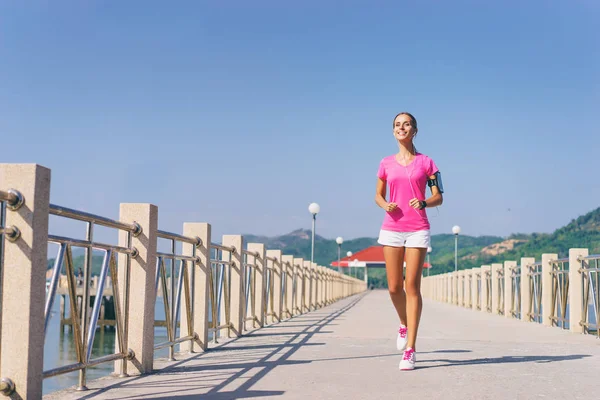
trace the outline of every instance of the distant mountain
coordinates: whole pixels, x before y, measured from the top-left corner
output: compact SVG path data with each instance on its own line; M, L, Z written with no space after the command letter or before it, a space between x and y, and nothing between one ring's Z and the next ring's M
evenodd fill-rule
M243 236L246 242L264 243L267 249L280 249L286 254L310 260L311 254L311 242L312 234L311 230L299 229L284 235L273 237L259 236L248 234ZM329 265L332 261L337 260L337 256L338 246L334 239L326 239L319 235L315 235L315 263L322 265ZM376 244L376 238L359 238L345 241L342 246L341 258L345 257L348 251L356 252Z

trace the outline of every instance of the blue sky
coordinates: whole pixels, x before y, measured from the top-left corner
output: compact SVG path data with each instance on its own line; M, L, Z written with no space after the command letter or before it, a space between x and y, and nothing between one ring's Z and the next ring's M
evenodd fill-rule
M160 229L181 232L183 221L210 221L215 235L243 233L275 235L310 226L309 202L319 202L318 233L326 237L376 237L384 214L373 202L379 160L397 150L391 131L392 118L398 111L411 111L419 121L418 149L433 158L444 175L445 204L429 212L433 233L449 233L456 223L469 235L508 235L514 232L550 232L599 206L598 168L600 89L600 6L589 1L460 1L386 2L350 1L156 2L62 1L0 2L0 162L41 164L52 169L51 202L117 219L120 202L149 202L158 205Z

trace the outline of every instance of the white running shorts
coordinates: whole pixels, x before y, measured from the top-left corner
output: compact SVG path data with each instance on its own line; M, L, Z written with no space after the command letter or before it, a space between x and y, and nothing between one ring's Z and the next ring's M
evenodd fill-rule
M430 245L430 230L424 230L412 232L400 232L385 230L380 230L378 241L378 243L384 246L402 247L419 248L428 248Z

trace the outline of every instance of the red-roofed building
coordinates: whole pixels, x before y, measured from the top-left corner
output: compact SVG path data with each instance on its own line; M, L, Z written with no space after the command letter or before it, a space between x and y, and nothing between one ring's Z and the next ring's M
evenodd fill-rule
M383 246L372 246L359 251L353 254L349 257L340 258L340 267L366 267L385 268L385 263L383 253ZM337 260L329 264L333 267L338 267L338 263ZM424 268L429 268L430 264L426 262L424 264Z

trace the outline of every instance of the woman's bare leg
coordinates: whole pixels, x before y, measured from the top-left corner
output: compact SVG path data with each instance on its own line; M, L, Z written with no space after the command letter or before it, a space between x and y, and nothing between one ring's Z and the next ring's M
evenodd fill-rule
M412 348L416 351L416 339L422 310L421 281L422 271L427 249L425 248L406 248L405 254L406 266L406 307L407 317L408 339L407 348Z
M403 274L403 268L405 249L404 247L383 246L383 250L386 267L386 272L389 291L391 299L399 317L401 324L407 326L406 294L404 289Z

